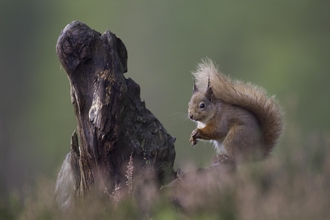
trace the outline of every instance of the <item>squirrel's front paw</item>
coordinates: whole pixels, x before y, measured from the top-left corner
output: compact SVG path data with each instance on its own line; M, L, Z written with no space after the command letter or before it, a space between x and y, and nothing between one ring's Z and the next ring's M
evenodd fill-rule
M198 143L197 139L199 136L199 129L195 129L191 134L189 141L193 147L195 145Z
M191 136L189 140L189 142L190 142L192 146L194 146L198 143L197 139L196 139Z

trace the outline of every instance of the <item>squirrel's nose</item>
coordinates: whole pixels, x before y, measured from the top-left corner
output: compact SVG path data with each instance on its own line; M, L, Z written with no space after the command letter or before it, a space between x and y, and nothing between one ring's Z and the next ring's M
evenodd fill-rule
M193 119L193 114L188 113L190 114L187 116L191 119Z

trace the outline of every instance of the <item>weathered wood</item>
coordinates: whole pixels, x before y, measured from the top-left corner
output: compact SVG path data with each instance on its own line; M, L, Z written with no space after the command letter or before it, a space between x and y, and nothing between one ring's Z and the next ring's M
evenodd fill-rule
M75 21L66 26L59 36L56 48L59 59L68 76L71 88L71 97L77 121L78 137L73 133L71 148L70 162L75 181L76 194L83 195L98 186L111 192L117 184L125 185L125 178L126 166L130 156L133 155L134 171L142 170L147 166L152 166L157 174L158 185L163 184L172 179L174 174L173 167L175 156L174 144L175 138L168 134L164 127L146 107L140 96L140 87L130 78L126 79L123 75L127 70L127 50L122 41L111 32L107 31L102 35L81 22Z

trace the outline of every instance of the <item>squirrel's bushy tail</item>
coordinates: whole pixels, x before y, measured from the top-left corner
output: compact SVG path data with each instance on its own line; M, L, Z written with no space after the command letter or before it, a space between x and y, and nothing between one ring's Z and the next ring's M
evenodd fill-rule
M202 91L207 89L208 83L208 79L210 79L210 86L212 87L215 97L223 101L223 102L241 107L249 111L256 116L261 126L265 143L265 148L263 153L264 157L267 157L276 143L281 133L283 125L282 120L283 116L283 112L280 105L274 96L268 97L266 91L262 88L258 86L238 80L231 79L231 78L220 73L211 60L207 59L199 64L196 72L192 72L195 78L195 85Z

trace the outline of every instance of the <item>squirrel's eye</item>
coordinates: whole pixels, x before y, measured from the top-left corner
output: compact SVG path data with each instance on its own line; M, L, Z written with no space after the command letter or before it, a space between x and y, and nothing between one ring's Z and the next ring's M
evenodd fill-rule
M199 107L201 108L205 108L205 104L204 103L200 103Z

